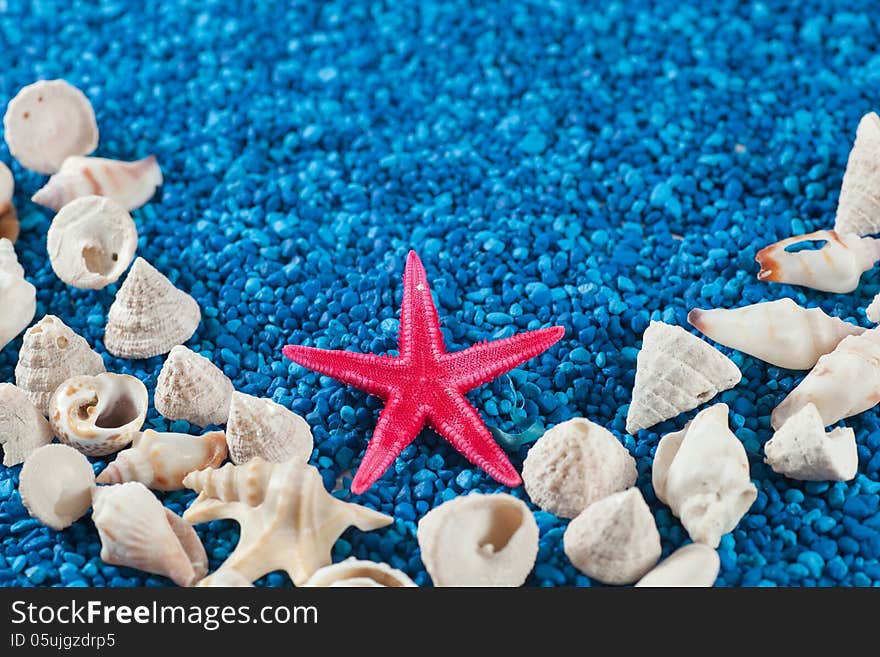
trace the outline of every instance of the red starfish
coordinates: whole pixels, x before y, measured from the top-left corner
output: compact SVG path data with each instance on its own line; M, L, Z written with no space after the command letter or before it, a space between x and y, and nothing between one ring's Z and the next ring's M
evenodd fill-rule
M383 399L386 403L351 487L353 493L360 494L378 480L404 448L412 442L426 424L442 436L470 461L507 486L518 486L522 480L503 451L496 443L475 409L465 397L465 393L493 379L545 351L563 336L564 328L558 326L515 335L498 341L477 344L460 352L447 352L439 326L439 320L422 263L414 251L410 251L407 259L401 312L398 357L287 345L282 352L290 360Z

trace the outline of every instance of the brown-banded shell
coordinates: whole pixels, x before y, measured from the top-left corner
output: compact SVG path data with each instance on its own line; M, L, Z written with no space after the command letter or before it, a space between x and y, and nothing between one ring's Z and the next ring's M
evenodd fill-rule
M176 420L182 419L199 426L227 424L231 400L234 390L232 382L223 372L208 359L179 344L171 349L159 374L154 395L154 401L157 411L167 419Z
M306 587L416 587L415 583L404 573L384 563L357 559L352 557L338 563L323 567L314 573L304 585Z
M18 261L13 245L8 239L0 238L0 309L0 351L30 324L35 314L36 306L36 288L24 278L24 271Z
M22 463L35 449L52 442L53 436L51 429L45 418L33 405L25 393L11 383L0 383L0 443L3 449L3 464L8 467Z
M226 434L230 458L233 463L242 464L254 458L259 457L267 461L279 463L292 459L305 463L309 460L313 447L313 438L308 424L303 418L269 399L259 398L235 391L232 395Z
M91 466L84 456L72 448L57 444L47 444L33 451L25 461L20 474L19 490L23 504L31 516L38 519L44 524L57 530L61 530L69 526L87 512L91 505L92 493L95 487L95 477Z

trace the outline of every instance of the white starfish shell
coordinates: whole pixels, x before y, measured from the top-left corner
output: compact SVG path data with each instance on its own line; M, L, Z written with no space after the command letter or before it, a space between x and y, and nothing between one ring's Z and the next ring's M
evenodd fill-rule
M859 235L868 235L880 232L880 118L875 112L869 112L862 117L858 126L855 140L849 155L839 197L834 230L840 233L853 233Z
M36 308L36 288L24 278L24 271L19 263L12 244L8 239L0 238L0 307L4 308L0 316L0 351L27 327L34 317Z
M692 543L677 550L661 562L639 580L634 586L639 587L712 587L717 578L720 567L720 560L716 550L700 543Z
M16 210L13 204L14 184L14 179L11 171L5 163L0 162L0 240L7 239L13 243L17 240L19 233L19 224ZM1 264L0 266L0 272L4 271Z
M25 393L11 383L0 383L0 443L3 449L3 465L9 467L23 462L35 449L52 442L53 434L46 419L33 405Z
M95 485L95 477L91 466L84 456L72 448L57 444L47 444L33 451L25 461L20 474L19 487L22 503L32 517L39 519L42 523L56 530L61 530L69 526L87 512L91 505L91 498Z
M384 563L349 558L341 562L326 566L316 571L303 586L307 587L416 587L415 583L402 571L395 569Z
M313 438L308 424L303 418L284 407L268 399L258 398L238 392L233 392L226 433L229 450L230 460L236 464L242 464L254 458L259 457L267 461L279 463L292 459L305 463L309 460L313 447Z
M234 388L229 378L208 359L194 352L181 344L171 349L159 374L154 397L155 408L163 417L173 420L182 419L199 426L226 424Z

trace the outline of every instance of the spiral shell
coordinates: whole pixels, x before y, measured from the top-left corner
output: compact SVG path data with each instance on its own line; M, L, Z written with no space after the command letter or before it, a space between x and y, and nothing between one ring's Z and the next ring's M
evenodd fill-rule
M165 417L172 420L183 419L199 426L227 424L234 387L229 378L208 359L192 351L185 346L179 345L171 349L159 374L154 397L156 410Z
M271 462L283 462L292 459L307 463L313 448L313 439L309 425L303 418L271 400L254 397L240 392L234 392L229 410L229 417L226 432L229 449L230 460L237 464L244 463L257 456Z
M324 567L315 572L303 586L308 587L415 587L416 585L406 574L383 563L350 558L341 562Z

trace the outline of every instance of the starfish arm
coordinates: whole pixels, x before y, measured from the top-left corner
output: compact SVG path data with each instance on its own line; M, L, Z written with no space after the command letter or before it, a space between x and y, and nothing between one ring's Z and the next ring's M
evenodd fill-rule
M407 259L404 277L404 290L400 316L399 351L402 357L415 356L426 347L438 358L445 351L445 345L439 326L439 317L433 301L425 270L419 258L414 251L410 251Z
M339 350L326 350L296 345L288 345L283 348L283 353L287 358L300 365L384 399L388 397L396 379L396 358Z

